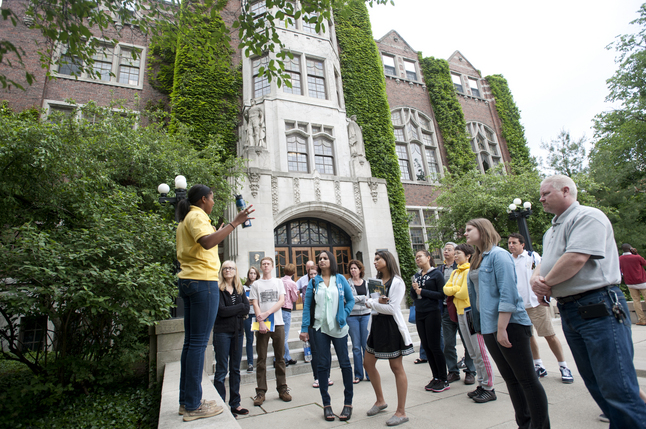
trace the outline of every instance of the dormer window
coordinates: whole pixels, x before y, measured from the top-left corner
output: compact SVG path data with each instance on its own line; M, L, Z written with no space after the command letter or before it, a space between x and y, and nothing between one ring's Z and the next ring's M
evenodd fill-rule
M417 76L415 63L411 61L405 60L404 61L407 79L415 81L417 81Z
M384 66L385 74L388 75L392 76L396 76L395 58L391 56L385 55L383 55L382 58Z
M477 79L472 78L468 78L471 94L476 97L481 97Z

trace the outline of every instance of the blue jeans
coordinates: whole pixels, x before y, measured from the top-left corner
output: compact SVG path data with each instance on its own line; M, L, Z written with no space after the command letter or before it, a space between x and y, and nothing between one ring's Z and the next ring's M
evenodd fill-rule
M281 310L285 328L285 332L284 349L285 349L284 356L285 362L291 360L291 357L288 345L289 338L288 337L289 329L290 329L292 313L289 311Z
M246 343L245 347L246 351L247 359L247 365L253 365L253 348L254 334L251 330L252 321L254 316L250 315L246 320L245 318L244 324Z
M318 366L319 388L324 406L330 406L331 400L328 391L328 379L330 374L331 364L331 345L334 345L337 356L342 373L344 388L344 405L352 405L353 393L353 382L352 367L349 359L347 343L348 337L347 335L341 338L332 337L318 330L314 332L314 340L317 344Z
M235 333L214 333L214 339L213 343L215 351L216 361L216 369L214 379L214 384L216 389L224 401L226 401L226 390L224 382L227 374L227 366L229 374L229 383L230 397L229 404L231 408L237 408L240 404L240 396L239 392L240 384L240 366L242 355L243 333L239 333L236 337Z
M200 407L202 396L202 390L201 386L205 354L209 339L217 314L219 302L218 281L209 281L186 279L179 279L178 283L179 295L184 300L184 321L185 337L181 357L180 390L179 404L185 406L186 410L193 411Z
M592 396L605 415L610 419L610 429L631 428L646 428L646 406L639 396L639 387L633 362L634 353L629 316L624 317L620 323L613 315L610 294L615 293L626 315L630 315L624 295L617 286L611 286L609 291L605 288L568 303L558 305L562 321L562 327L576 363L579 372ZM584 320L578 312L579 307L603 302L610 315Z
M354 365L354 377L363 380L364 378L363 357L365 352L367 339L369 332L367 328L370 317L370 313L365 315L348 316L346 320L349 327L349 334L351 339Z
M443 339L444 343L443 348L444 353L449 374L450 373L460 374L460 371L457 365L458 362L456 348L456 335L458 332L464 345L464 340L460 331L458 323L451 321L448 311L445 306L442 317L442 323ZM465 354L465 362L466 366L465 373L476 374L475 366L472 359L467 351Z

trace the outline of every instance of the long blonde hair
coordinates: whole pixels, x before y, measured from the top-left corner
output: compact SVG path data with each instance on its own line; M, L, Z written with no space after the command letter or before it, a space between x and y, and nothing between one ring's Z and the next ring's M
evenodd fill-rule
M236 291L239 295L243 294L244 292L240 279L238 275L238 270L236 264L232 261L228 260L223 262L220 268L219 273L219 288L222 292L225 290L227 283L223 275L224 271L223 269L225 264L231 266L235 269L235 274L233 278L233 286Z
M482 258L482 253L490 250L492 247L500 242L501 238L489 220L484 218L478 218L468 221L466 225L474 226L478 230L480 237L480 245L474 245L475 251L473 256L471 259L471 268L475 269L479 268Z

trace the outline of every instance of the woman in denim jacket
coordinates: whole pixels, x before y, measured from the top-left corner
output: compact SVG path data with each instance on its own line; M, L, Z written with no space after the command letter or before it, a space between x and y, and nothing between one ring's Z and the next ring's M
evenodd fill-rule
M535 372L530 346L532 324L524 308L524 303L517 291L515 267L512 257L508 252L496 245L501 239L489 220L480 218L468 221L464 234L468 243L476 248L467 282L469 291L469 297L473 311L475 329L482 334L488 349L506 383L515 412L516 421L520 429L550 427L546 394Z

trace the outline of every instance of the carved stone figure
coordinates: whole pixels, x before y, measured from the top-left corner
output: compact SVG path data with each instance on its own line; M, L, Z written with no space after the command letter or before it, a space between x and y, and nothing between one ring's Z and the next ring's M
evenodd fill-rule
M363 139L362 130L360 126L356 121L356 115L352 115L348 120L347 118L348 126L347 124L349 142L351 150L351 157L365 156L364 140Z
M265 119L263 107L255 104L253 100L250 109L245 114L245 118L247 121L247 126L246 130L247 136L247 142L248 146L266 147L265 134L266 136L265 127Z

